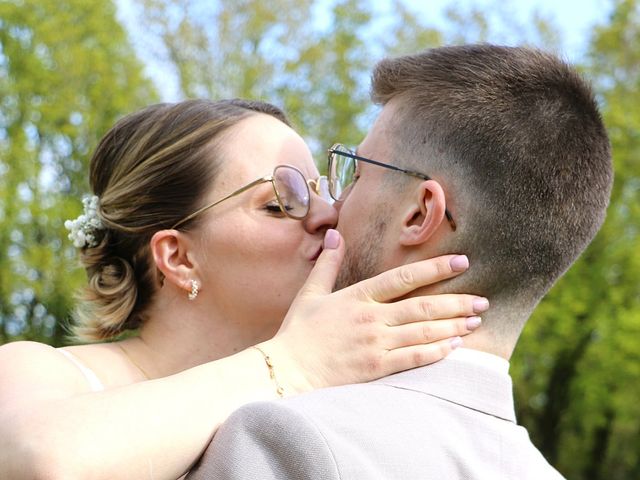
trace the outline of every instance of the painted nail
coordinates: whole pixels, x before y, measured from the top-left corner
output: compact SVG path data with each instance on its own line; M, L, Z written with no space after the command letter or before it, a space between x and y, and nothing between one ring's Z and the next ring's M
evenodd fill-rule
M468 330L474 330L480 326L482 322L481 318L476 316L471 316L473 317L468 317L466 320L466 326Z
M477 298L473 300L473 307L474 313L481 313L489 309L489 301L485 298Z
M458 255L451 258L450 262L450 266L453 271L457 272L461 272L467 270L469 266L469 261L467 255Z
M460 337L455 337L451 339L450 344L452 349L455 349L461 346L463 342L462 338Z
M340 240L340 235L337 230L332 229L328 229L325 234L323 247L326 249L335 249L338 247Z

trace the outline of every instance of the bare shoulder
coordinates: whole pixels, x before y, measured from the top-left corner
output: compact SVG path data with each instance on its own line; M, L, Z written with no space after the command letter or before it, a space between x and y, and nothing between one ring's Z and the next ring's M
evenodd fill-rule
M6 344L0 347L0 406L7 402L46 397L51 398L62 398L86 391L86 382L82 374L75 365L56 349L48 345L35 342L22 341Z
M30 369L38 369L44 366L39 363L54 360L62 355L54 348L48 345L31 341L20 341L10 343L0 346L0 374L13 370L16 366L24 363L24 367Z

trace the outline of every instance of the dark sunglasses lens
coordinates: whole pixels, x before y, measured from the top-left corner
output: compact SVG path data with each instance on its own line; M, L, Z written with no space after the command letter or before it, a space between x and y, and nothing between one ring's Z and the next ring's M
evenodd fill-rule
M306 217L309 209L309 190L305 179L301 172L293 168L285 166L278 166L274 172L274 182L279 201L286 214L294 218L299 219Z
M330 175L330 193L335 200L341 200L351 184L353 183L355 172L355 161L353 158L339 154L342 152L347 153L351 153L349 150L342 146L335 146L335 150L332 154L331 170Z

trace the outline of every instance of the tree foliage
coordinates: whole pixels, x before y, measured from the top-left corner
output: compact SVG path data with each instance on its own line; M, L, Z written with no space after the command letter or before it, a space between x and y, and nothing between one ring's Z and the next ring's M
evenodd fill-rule
M33 339L59 344L65 340L62 320L67 319L72 303L72 292L82 279L77 266L76 253L66 241L63 221L78 214L81 194L87 191L87 160L99 137L119 116L138 106L148 103L153 96L151 83L143 79L141 65L133 53L124 30L116 20L114 5L109 1L68 0L64 2L49 0L14 1L0 1L0 174L0 340Z
M336 0L331 2L288 0L275 0L268 3L252 0L212 3L200 0L144 0L138 10L139 20L150 33L140 40L152 49L156 61L177 77L181 96L242 97L265 99L284 108L293 120L296 127L318 153L336 139L348 144L358 143L366 129L362 114L369 112L368 87L368 73L377 59L389 52L410 51L420 42L423 47L436 45L441 38L434 29L424 29L401 1L395 0L392 14L385 19L365 0Z

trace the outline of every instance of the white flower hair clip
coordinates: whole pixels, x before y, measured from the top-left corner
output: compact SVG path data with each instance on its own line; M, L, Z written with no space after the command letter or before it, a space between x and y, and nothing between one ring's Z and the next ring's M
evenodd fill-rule
M99 242L97 234L102 230L104 230L104 226L98 214L99 204L99 198L94 195L92 196L85 196L82 200L84 207L84 212L74 220L69 220L65 221L64 226L70 232L68 237L73 243L76 248L89 248L97 246Z

